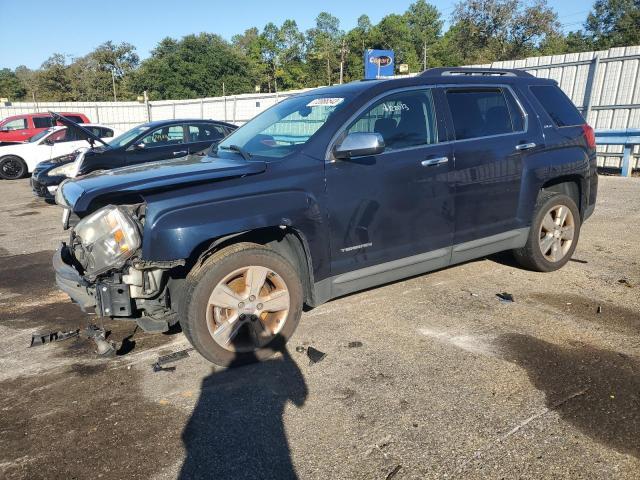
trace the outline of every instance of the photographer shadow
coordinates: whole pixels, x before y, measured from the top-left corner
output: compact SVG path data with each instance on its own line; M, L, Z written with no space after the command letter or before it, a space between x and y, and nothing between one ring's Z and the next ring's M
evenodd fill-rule
M182 437L186 452L186 457L178 479L297 479L292 462L282 416L289 400L297 407L303 407L308 391L303 375L284 347L280 354L266 361L235 368L230 368L246 361L232 363L228 369L213 373L203 380L200 397L194 411L183 432Z

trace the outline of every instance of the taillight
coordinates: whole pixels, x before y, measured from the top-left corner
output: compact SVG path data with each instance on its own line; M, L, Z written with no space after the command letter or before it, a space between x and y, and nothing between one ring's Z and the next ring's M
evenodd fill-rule
M588 148L593 149L597 148L596 147L596 143L595 134L593 128L588 124L586 123L582 125L583 134L587 143Z

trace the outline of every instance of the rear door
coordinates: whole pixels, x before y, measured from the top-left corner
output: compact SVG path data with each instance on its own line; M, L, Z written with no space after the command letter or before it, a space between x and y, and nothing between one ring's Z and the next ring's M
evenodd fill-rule
M205 155L213 143L217 143L225 137L225 131L223 127L214 124L204 123L192 123L186 125L187 144L186 144L189 154Z
M336 143L350 132L376 132L384 138L386 149L382 154L332 161L326 164L326 178L331 234L332 276L413 256L426 252L442 252L442 257L430 259L442 266L449 262L449 249L452 239L453 199L448 177L451 166L451 144L447 142L443 126L437 119L432 88L412 88L392 93L373 101L350 121ZM411 266L412 259L408 259L397 271Z
M127 149L126 158L126 164L129 165L181 157L188 154L188 147L185 142L184 124L175 124L160 127L153 130L137 141Z
M539 140L540 131L537 121L530 122L525 111L509 86L443 87L449 110L449 126L455 137L453 142L455 197L455 223L454 246L504 233L522 227L522 219L517 219L523 167L523 156L541 147Z

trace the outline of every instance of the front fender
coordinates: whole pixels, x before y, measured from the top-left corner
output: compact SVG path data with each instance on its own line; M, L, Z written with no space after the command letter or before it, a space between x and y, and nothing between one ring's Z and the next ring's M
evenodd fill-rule
M145 224L142 254L143 259L151 261L165 261L189 258L198 246L213 239L240 232L282 225L295 228L301 232L308 238L320 238L319 231L322 227L322 217L317 199L311 193L300 190L291 190L239 196L224 199L212 200L155 213L156 206L153 202L149 203L147 214L149 221Z

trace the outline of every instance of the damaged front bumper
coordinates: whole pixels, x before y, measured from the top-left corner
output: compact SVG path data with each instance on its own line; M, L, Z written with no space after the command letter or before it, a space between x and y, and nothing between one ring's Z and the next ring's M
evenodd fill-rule
M53 266L56 278L56 283L61 290L68 294L74 303L78 304L83 311L90 313L92 309L98 315L112 317L132 317L134 312L132 301L129 292L129 286L121 283L106 283L99 282L91 283L81 276L73 265L72 253L66 244L62 243L60 247L55 253L53 259Z
M53 268L55 273L56 283L60 289L66 293L71 298L74 303L78 304L83 311L88 312L96 307L95 290L95 286L90 284L84 279L72 265L71 258L71 253L67 245L63 242L53 255Z
M75 267L76 261L72 249L63 242L53 257L53 266L58 287L68 295L85 313L94 313L98 316L134 320L146 332L166 332L170 326L177 322L177 317L170 304L166 278L166 269L152 268L140 270L130 266L99 277L94 280L83 277Z

